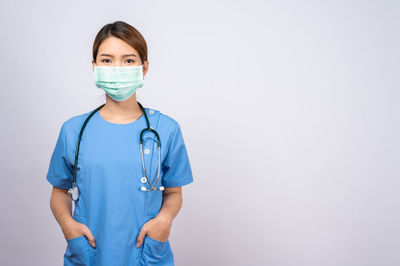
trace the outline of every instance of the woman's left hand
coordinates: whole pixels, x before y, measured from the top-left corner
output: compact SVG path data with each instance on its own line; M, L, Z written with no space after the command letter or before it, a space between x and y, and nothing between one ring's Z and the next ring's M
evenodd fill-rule
M156 217L150 220L143 225L140 232L138 236L137 247L141 247L140 246L143 242L143 238L147 235L152 238L159 241L167 241L169 236L171 227L172 225L172 221L168 219L158 216L156 216Z

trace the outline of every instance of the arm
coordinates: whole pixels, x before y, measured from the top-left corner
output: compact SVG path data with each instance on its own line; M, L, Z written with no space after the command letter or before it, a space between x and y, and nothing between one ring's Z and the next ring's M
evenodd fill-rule
M68 194L66 189L63 189L53 186L52 193L50 199L50 207L54 216L56 220L60 226L65 238L69 239L85 235L88 239L91 245L95 248L95 240L89 228L84 224L80 223L76 221L72 218L72 200Z
M67 190L59 188L53 186L52 193L50 199L50 207L54 216L56 220L60 226L62 231L66 238L69 232L68 231L68 225L72 223L73 221L72 214L71 216L72 210L72 202L68 194L67 195Z
M181 187L166 187L163 193L163 201L162 206L157 216L146 223L142 228L139 234L137 244L137 248L142 244L144 236L147 234L152 238L161 241L167 241L169 236L173 220L177 215L182 205L182 191Z
M164 191L163 192L163 203L159 213L158 212L157 218L172 223L173 220L177 215L179 211L182 206L182 188L180 187L166 187Z

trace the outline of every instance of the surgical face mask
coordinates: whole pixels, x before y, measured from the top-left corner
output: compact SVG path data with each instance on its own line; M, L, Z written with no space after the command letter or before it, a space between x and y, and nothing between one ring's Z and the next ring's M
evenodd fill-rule
M143 85L143 65L139 66L118 67L102 66L94 66L94 80L97 87L104 90L111 98L117 101L122 101L126 100L135 92L137 88L141 88Z

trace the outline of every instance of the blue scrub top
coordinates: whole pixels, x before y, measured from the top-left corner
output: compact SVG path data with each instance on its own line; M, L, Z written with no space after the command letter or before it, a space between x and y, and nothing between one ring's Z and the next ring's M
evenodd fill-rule
M143 185L148 187L147 183L142 184L141 179L144 175L142 165L139 140L141 130L147 127L146 121L143 114L136 121L126 124L120 124L109 122L103 118L97 111L88 122L81 138L77 170L77 184L80 190L80 197L75 203L73 219L88 226L96 240L96 249L90 245L86 236L82 236L67 240L67 245L64 257L64 265L99 265L103 266L164 265L174 265L174 257L168 240L161 241L145 236L144 241L140 247L136 247L138 234L143 225L158 214L162 205L162 191L140 191ZM150 126L158 132L161 142L161 161L160 178L157 188L161 185L165 187L176 187L186 185L194 181L190 164L181 129L177 121L155 109L144 108L149 120ZM92 111L72 117L63 123L48 168L47 179L53 186L64 189L69 189L72 185L76 145L81 126ZM143 135L143 153L147 176L154 186L157 177L158 159L157 137L147 130Z

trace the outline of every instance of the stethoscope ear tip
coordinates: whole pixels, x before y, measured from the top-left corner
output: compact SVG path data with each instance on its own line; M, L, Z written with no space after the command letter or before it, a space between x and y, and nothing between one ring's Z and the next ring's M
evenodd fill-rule
M149 190L144 186L142 186L141 189L141 191L151 191L153 190ZM162 191L166 188L164 186L160 186L159 189L153 189L156 190Z

